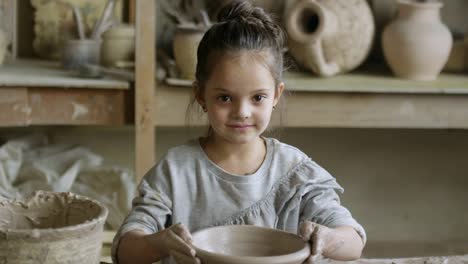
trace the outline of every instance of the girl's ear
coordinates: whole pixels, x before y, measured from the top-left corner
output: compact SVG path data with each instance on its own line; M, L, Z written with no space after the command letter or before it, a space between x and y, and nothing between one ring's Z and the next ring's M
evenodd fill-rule
M284 90L285 86L284 82L280 82L282 83L279 83L278 87L275 91L275 95L274 99L273 106L277 106L276 105L279 101L279 100L281 97Z
M201 87L197 81L194 81L192 85L193 89L194 96L197 101L200 105L200 106L204 106L205 104L205 100L202 91Z

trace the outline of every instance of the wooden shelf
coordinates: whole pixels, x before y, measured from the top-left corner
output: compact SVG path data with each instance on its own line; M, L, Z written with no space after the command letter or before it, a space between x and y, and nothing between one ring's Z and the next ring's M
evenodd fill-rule
M285 83L290 92L286 100L286 107L283 117L285 127L325 127L376 128L427 128L436 129L451 128L464 129L468 128L468 75L442 74L437 81L429 82L410 81L399 79L383 74L375 74L366 72L341 75L333 78L318 78L302 73L289 73L285 75ZM185 106L189 101L191 89L187 87L170 86L159 84L156 90L156 97L155 122L156 126L185 126ZM192 125L203 125L205 120L196 120ZM279 124L277 112L273 119L273 124Z
M0 69L0 126L54 125L124 125L132 119L130 115L132 111L130 102L128 98L130 84L125 81L107 78L97 79L85 79L74 76L70 73L61 69L58 63L39 61L25 61L17 60L13 64L3 65Z

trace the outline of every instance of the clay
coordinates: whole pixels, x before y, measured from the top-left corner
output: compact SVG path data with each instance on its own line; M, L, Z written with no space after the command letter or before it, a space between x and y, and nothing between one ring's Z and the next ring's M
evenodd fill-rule
M101 247L101 237L104 223L108 213L107 209L95 201L88 198L70 193L57 193L38 191L28 200L0 200L0 258L8 263L95 263L99 263Z
M305 259L310 255L310 246L297 235L279 230L262 227L247 225L230 225L214 227L198 231L193 234L193 244L199 257L203 264L243 264L247 263L252 264L302 264Z

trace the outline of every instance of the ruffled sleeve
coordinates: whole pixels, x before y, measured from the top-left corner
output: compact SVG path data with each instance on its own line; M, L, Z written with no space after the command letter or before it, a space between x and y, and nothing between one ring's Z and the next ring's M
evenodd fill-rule
M338 184L333 176L313 161L309 159L296 169L294 174L298 181L303 183L298 189L297 195L301 196L300 209L300 221L309 220L322 225L330 227L347 226L353 227L361 237L365 245L366 241L366 234L364 229L353 217L348 209L341 205L338 193L343 193L343 188Z

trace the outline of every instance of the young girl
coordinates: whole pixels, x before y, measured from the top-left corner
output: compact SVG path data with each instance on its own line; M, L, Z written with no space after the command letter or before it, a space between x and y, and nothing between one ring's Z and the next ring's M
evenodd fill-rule
M318 258L325 257L338 260L350 260L359 258L366 239L365 231L353 218L347 209L341 206L337 192L343 191L331 175L299 150L275 139L262 136L268 125L272 114L284 90L284 85L281 81L283 66L283 32L262 9L254 7L246 1L235 1L223 8L219 15L219 21L208 30L198 47L198 63L196 71L195 98L207 115L210 127L208 136L171 149L145 176L139 186L139 196L134 199L132 209L115 238L113 246L113 258L115 263L151 263L161 260L165 263L172 263L170 257L178 263L201 263L191 243L191 233L204 228L219 225L249 224L279 229L297 233L311 243L312 253L305 263L312 263Z

